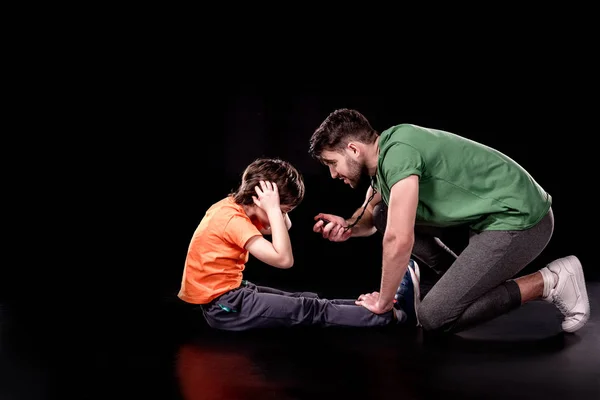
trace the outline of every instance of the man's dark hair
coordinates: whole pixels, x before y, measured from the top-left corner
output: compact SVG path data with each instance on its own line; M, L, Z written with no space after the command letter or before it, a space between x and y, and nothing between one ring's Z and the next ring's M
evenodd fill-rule
M320 159L321 154L324 150L333 151L341 151L345 148L349 141L353 140L368 144L373 143L379 135L377 131L373 129L367 119L359 112L355 110L343 108L333 111L321 124L311 136L310 143L309 153L313 158Z
M240 186L231 194L237 204L248 205L254 204L252 196L257 196L255 188L257 185L260 189L260 181L270 181L276 183L280 199L280 205L294 208L301 203L304 197L305 187L303 177L299 171L288 162L277 158L259 158L248 165L243 173Z

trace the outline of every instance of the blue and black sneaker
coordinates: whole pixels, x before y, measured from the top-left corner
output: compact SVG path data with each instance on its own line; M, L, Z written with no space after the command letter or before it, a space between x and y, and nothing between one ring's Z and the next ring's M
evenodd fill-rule
M407 271L400 284L397 290L394 301L394 308L403 310L407 314L409 323L414 323L418 326L420 326L417 313L417 308L420 301L420 288L419 284L420 276L420 271L417 263L412 258L408 265Z

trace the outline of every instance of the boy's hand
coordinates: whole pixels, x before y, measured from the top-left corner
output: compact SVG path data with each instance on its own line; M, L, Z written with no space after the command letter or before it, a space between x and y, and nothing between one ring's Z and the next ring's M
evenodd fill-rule
M260 187L256 185L255 189L257 193L257 196L253 196L253 200L255 204L266 212L270 210L276 210L280 213L280 200L278 191L277 186L274 182L264 181L260 181Z

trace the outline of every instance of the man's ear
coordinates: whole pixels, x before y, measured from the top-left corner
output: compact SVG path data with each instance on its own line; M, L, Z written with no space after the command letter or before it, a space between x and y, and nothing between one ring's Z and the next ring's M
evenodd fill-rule
M355 142L349 142L347 145L347 149L350 153L354 155L358 155L360 153L360 149L359 148Z

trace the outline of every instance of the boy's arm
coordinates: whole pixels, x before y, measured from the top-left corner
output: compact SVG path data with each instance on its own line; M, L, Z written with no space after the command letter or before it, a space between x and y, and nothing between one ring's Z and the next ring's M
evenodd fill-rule
M244 247L254 256L260 260L274 267L287 269L293 266L294 261L292 249L286 221L286 215L281 211L278 191L276 183L260 181L261 188L255 187L259 198L253 197L255 204L266 212L270 227L272 242L267 241L263 236L251 238Z
M292 223L290 219L288 214L286 213L284 217L285 221L285 224L287 228L287 230L290 230L292 225ZM259 229L262 234L265 235L271 235L271 229L270 227L268 228L261 228Z
M284 269L291 268L294 262L293 254L287 226L285 219L280 211L276 210L268 212L269 221L271 225L270 233L273 241L271 242L261 236L255 236L248 241L245 247L253 256L267 264L275 267ZM289 226L292 225L290 220Z

